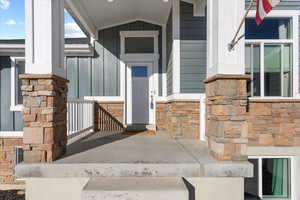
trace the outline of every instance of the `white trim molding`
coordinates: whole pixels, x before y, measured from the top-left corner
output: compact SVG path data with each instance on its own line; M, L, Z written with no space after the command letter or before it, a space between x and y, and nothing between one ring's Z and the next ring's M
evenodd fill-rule
M290 175L289 173L290 184L289 189L290 187L290 197L288 198L274 198L276 199L285 199L296 200L296 194L295 196L296 190L296 183L297 181L295 177L296 177L296 173L297 173L295 161L295 156L272 156L264 156L260 155L258 156L248 156L248 159L257 159L258 161L258 187L259 185L258 192L260 194L258 194L261 199L263 199L263 188L262 177L263 173L262 164L262 159L289 159L290 161L290 169L289 167ZM269 198L272 199L274 199L273 198Z
M85 95L84 100L89 100L99 102L123 102L125 101L124 97L120 96L86 96Z
M173 84L173 94L179 94L180 92L180 66L181 62L180 57L180 0L173 0L172 2L172 6L173 20L172 18L173 25L172 30L173 34L173 49L172 53L173 53L172 59L173 59Z
M94 49L92 45L90 44L65 44L64 52L65 56L94 56ZM5 56L24 57L25 55L25 44L0 44L0 56Z
M23 57L10 57L11 63L11 97L11 102L10 111L14 111L21 112L23 109L23 105L21 104L17 104L16 90L18 89L16 84L18 79L20 78L15 76L17 76L16 71L16 62L19 60L21 60L25 62L25 58Z
M0 137L23 137L23 132L21 131L0 131Z
M70 14L72 17L76 19L76 21L79 25L84 31L85 33L89 33L92 37L95 37L97 34L97 28L94 22L90 16L88 14L86 10L80 1L66 0L65 1L65 5L66 9Z

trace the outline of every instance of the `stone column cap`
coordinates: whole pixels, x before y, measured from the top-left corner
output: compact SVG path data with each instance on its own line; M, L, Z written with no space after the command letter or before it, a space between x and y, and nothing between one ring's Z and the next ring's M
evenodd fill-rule
M19 75L19 78L22 79L52 79L56 80L69 82L69 80L67 80L67 79L56 75L50 74L23 74Z
M209 77L202 82L207 83L209 83L215 81L219 79L236 79L240 80L247 79L245 80L250 79L251 79L251 75L245 74L216 74L216 75Z

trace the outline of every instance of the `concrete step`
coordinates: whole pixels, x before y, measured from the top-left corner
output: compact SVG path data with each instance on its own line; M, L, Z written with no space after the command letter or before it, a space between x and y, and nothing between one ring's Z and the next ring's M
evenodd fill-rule
M183 178L172 178L152 177L154 178L146 177L110 177L106 178L96 178L92 179L87 183L82 192L82 200L155 200L189 200L189 193L182 179Z
M126 126L125 131L130 132L140 132L149 130L152 131L156 131L155 125L151 125L135 124L130 124L132 125L127 125L127 128Z

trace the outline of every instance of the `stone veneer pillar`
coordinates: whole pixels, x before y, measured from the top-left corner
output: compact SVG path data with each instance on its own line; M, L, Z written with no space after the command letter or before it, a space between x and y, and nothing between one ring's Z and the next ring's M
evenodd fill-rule
M34 162L51 162L57 159L66 152L67 136L67 85L68 81L66 79L53 75L25 74L19 76L22 80L22 84L21 88L23 97L23 104L24 108L22 113L24 122L24 135L23 139L24 147L24 161L29 163Z
M248 133L247 116L248 97L247 96L247 82L251 77L247 75L216 75L205 80L206 87L207 107L207 125L206 127L210 152L214 158L221 161L238 160L247 160L246 149L248 141L247 137Z

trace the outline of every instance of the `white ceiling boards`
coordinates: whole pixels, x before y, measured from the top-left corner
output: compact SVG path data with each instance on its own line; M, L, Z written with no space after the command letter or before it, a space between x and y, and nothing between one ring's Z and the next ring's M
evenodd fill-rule
M91 32L95 34L97 30L122 24L130 21L139 20L144 20L144 21L161 25L165 23L169 14L171 6L171 0L65 0L67 9L86 31Z

